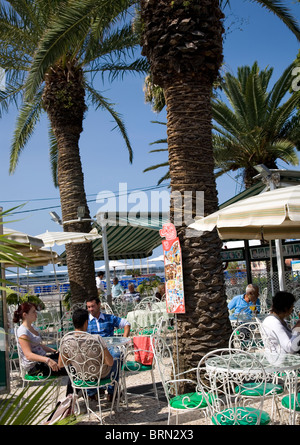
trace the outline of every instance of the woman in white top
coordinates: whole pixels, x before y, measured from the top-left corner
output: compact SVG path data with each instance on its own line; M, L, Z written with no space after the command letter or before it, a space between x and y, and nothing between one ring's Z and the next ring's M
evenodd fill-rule
M59 353L54 350L54 349L42 344L42 340L38 331L32 325L37 319L36 305L28 302L23 302L14 313L13 323L19 323L22 319L22 323L17 330L17 335L20 348L20 356L21 364L25 371L30 375L34 375L41 374L46 376L50 374L49 367L51 370L51 375L66 375L66 369L60 369L57 362Z
M300 351L300 321L299 319L292 329L286 323L285 319L289 317L292 313L295 301L295 297L291 293L283 291L278 291L275 295L272 301L272 307L270 313L270 315L265 318L262 324L268 329L267 332L273 331L276 335L280 344L281 350L284 353L296 353Z

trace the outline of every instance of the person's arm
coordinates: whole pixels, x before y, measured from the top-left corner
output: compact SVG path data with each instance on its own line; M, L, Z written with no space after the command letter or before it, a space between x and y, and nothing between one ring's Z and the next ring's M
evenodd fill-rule
M124 331L123 337L129 337L130 333L130 324L127 324L126 326L125 324Z
M110 353L107 348L105 348L103 349L104 353L104 363L109 366L112 366L113 364L113 360L114 362L112 355Z
M23 337L19 337L19 343L26 358L30 361L40 362L48 364L49 367L54 371L58 371L58 366L56 362L48 357L33 353L31 349L30 342L29 338L25 335L21 336Z
M228 309L231 310L235 308L236 307L237 297L233 297L232 299L228 304Z
M55 353L58 352L54 349L46 345L41 344L41 345L45 352L50 353Z

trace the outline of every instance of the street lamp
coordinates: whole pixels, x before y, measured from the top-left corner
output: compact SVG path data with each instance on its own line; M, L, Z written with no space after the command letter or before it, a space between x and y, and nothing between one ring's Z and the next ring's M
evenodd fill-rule
M62 221L58 214L56 212L52 211L50 213L49 211L52 220L60 225L62 225Z
M78 206L77 211L77 219L66 221L62 221L61 219L57 213L53 211L49 212L52 220L62 226L63 224L67 224L79 222L85 222L89 221L90 222L94 222L94 220L90 218L83 218L85 213L85 206Z

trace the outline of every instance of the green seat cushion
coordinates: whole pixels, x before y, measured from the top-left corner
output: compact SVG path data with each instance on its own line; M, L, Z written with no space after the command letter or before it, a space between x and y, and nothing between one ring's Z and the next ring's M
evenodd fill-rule
M294 405L294 395L291 395L291 398L288 394L287 396L283 397L282 402L282 406L288 409L290 408L290 402L291 400L292 407L293 409ZM295 409L296 411L300 411L300 393L298 393L297 396Z
M152 369L152 365L144 365L138 362L132 361L128 361L121 367L126 371L148 371Z
M176 396L171 399L170 400L170 406L175 409L185 409L200 408L204 408L208 406L204 397L201 393L194 392L192 393L188 393Z
M33 375L25 374L24 379L27 381L37 381L50 380L50 379L52 380L58 377L56 376L51 376Z
M243 396L250 396L254 397L263 396L264 392L264 385L262 382L259 386L257 383L247 383L242 386L241 391L239 386L235 387L235 392L238 393L240 389L240 394ZM268 383L267 382L265 391L265 395L267 395L270 393L282 394L283 390L283 387L279 385Z
M101 381L100 379L100 383L98 386L98 381L88 381L78 380L74 380L74 383L76 387L87 388L97 387L100 386L104 386L111 383L111 380L109 379L102 379Z
M231 408L227 409L215 414L212 418L213 424L218 425L218 424L225 425L256 425L261 411L254 408L248 407L238 407L233 409ZM262 411L259 425L266 425L270 423L270 417L268 413L264 411Z

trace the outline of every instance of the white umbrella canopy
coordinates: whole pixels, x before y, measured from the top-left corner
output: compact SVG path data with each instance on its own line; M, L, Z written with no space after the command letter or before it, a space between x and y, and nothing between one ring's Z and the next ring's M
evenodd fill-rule
M283 259L280 241L282 239L300 238L300 185L296 186L284 187L262 193L252 197L239 201L203 218L197 220L188 227L191 229L195 229L199 231L211 231L216 227L220 238L236 240L238 239L249 240L259 239L264 240L275 240L279 277L280 289L284 290L285 283L283 267Z
M6 237L12 241L16 242L15 248L20 257L29 260L27 266L35 267L36 266L47 265L53 261L58 263L59 257L57 253L49 250L46 248L42 239L27 234L10 228L4 227L3 229L3 233ZM12 266L11 262L4 265L7 266Z
M109 269L121 268L125 268L125 263L115 260L112 260L110 261L109 262ZM100 270L104 270L105 269L105 265L104 265L99 268Z
M155 258L147 260L150 262L159 261L164 261L164 255L161 255Z
M93 231L94 229L90 233L74 232L51 232L47 231L43 233L35 236L36 238L40 238L43 242L46 247L53 247L55 244L60 245L72 243L84 243L92 241L101 238L101 235L98 234L97 230Z
M283 239L300 238L300 184L299 186L285 187L265 192L255 196L239 201L203 218L197 220L188 227L200 231L211 231L216 226L221 239L261 239L268 240Z
M18 231L10 228L4 227L3 229L3 233L5 236L13 241L24 244L32 248L41 248L45 246L43 242L40 238L28 235L28 234L21 232Z

